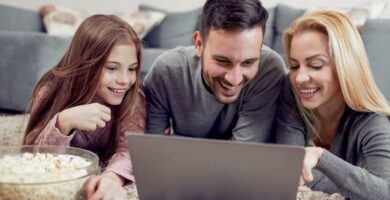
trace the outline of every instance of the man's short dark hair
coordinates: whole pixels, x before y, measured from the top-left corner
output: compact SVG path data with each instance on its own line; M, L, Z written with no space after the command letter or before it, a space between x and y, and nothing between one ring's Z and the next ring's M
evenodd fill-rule
M199 30L201 34L204 41L205 41L210 29L216 30L220 29L232 31L237 31L254 28L254 27L258 26L262 27L263 37L265 32L266 26L266 22L268 18L268 11L264 8L259 0L207 0L203 7L200 22Z

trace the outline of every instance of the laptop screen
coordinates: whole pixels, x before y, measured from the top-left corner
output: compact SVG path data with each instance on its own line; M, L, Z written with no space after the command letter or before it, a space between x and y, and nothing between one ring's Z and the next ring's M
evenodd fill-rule
M128 136L128 143L138 192L140 199L261 199L273 200L278 199L296 199L297 192L304 153L303 147L254 143L240 143L228 141L157 135L150 135L134 135Z

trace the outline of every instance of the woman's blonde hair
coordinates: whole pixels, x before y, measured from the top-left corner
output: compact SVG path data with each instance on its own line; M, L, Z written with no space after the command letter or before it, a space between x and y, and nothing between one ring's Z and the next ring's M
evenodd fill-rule
M357 29L345 15L337 11L331 10L316 10L307 13L295 20L284 32L284 46L286 58L290 55L291 42L294 35L307 31L314 31L322 33L326 35L328 39L328 44L329 54L335 66L343 97L348 107L356 111L365 112L372 112L379 113L390 116L390 108L385 98L379 90L374 81L363 42L361 37ZM296 96L300 112L306 122L310 125L314 132L316 132L313 128L312 123L316 118L316 110L311 111L303 108L303 106Z

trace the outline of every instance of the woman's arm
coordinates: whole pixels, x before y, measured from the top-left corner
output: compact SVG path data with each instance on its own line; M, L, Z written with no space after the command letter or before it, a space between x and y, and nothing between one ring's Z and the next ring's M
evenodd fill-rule
M387 119L388 118L372 118L369 123L363 125L356 137L358 153L359 156L357 165L353 165L326 150L320 155L316 168L328 178L329 187L333 184L337 186L344 197L355 199L388 199L390 195L390 130ZM318 183L317 189L324 191L328 188L328 185Z

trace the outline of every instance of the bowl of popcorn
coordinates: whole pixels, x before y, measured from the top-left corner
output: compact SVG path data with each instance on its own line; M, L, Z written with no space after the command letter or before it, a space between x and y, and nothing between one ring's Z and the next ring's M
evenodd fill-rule
M97 155L89 151L77 148L57 146L47 146L25 145L27 146L0 147L0 199L37 199L41 200L52 199L57 199L61 200L70 199L82 199L82 187L89 177L100 172L99 159Z

